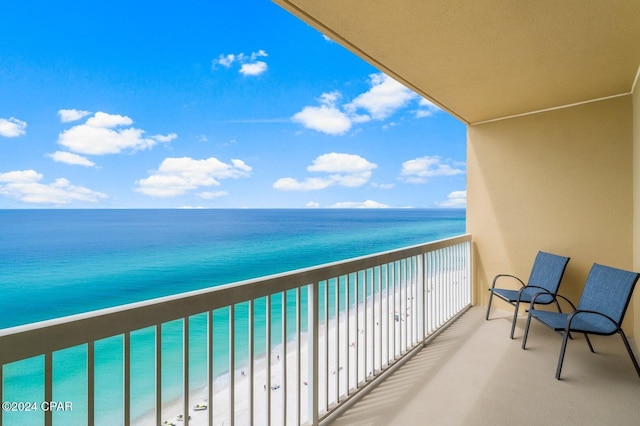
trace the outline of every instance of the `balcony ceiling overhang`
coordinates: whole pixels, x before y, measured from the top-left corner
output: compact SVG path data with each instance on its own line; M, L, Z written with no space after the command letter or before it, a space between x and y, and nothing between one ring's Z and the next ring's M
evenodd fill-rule
M636 0L587 1L573 0L539 0L535 1L489 0L447 1L431 0L272 0L373 65L467 123L472 124L631 93L637 76L640 63L640 3Z

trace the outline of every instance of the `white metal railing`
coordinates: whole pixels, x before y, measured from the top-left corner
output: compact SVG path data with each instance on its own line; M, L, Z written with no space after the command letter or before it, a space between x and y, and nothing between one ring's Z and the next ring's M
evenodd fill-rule
M0 399L4 403L0 425L45 424L157 424L214 425L254 424L276 425L319 424L345 405L409 353L416 350L431 335L471 303L471 235L463 236L300 270L74 316L0 330Z

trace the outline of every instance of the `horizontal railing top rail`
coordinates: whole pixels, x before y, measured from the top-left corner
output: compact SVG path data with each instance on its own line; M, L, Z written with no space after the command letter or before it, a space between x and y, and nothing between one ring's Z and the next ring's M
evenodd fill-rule
M95 311L8 328L0 330L0 365L20 360L128 332L168 322L254 299L263 297L320 281L389 263L459 243L471 241L471 235L467 234L455 237L360 257L239 282Z

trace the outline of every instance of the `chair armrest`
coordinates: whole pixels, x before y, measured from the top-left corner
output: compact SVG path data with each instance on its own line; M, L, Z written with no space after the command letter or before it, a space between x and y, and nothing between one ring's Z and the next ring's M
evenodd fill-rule
M524 291L532 288L539 289L541 290L535 293L534 294L532 299L536 297L541 294L545 294L554 296L554 299L556 295L550 292L546 289L542 287L534 285L528 285L524 286L519 290L518 295L518 301L522 300L521 299L521 296Z
M591 314L595 314L605 318L615 325L618 329L622 326L613 319L607 315L597 311L585 310L578 310L576 309L568 315L567 320L567 324L565 330L571 330L571 323L575 317L579 315L585 313Z
M489 290L490 291L494 289L498 278L505 277L513 278L514 279L520 282L521 286L523 287L526 285L525 284L521 279L516 276L508 274L499 274L494 277L491 288L487 290Z
M544 294L545 295L552 295L557 302L558 298L559 298L567 302L572 308L575 312L577 310L576 306L566 297L560 294L556 293L551 293L545 290L546 291L536 293L532 298L530 306L530 309L533 309L533 307L536 302L537 297Z

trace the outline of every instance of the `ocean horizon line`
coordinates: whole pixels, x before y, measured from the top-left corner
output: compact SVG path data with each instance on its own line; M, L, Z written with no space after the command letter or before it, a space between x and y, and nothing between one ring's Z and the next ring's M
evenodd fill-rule
M18 207L14 208L8 207L3 207L0 211L71 211L76 210L81 211L124 210L206 210L252 210L256 211L267 210L281 210L314 211L322 210L333 211L401 211L405 210L426 211L466 211L466 207L385 207L381 208L361 207L88 207L84 208L80 207L30 207L32 208Z

